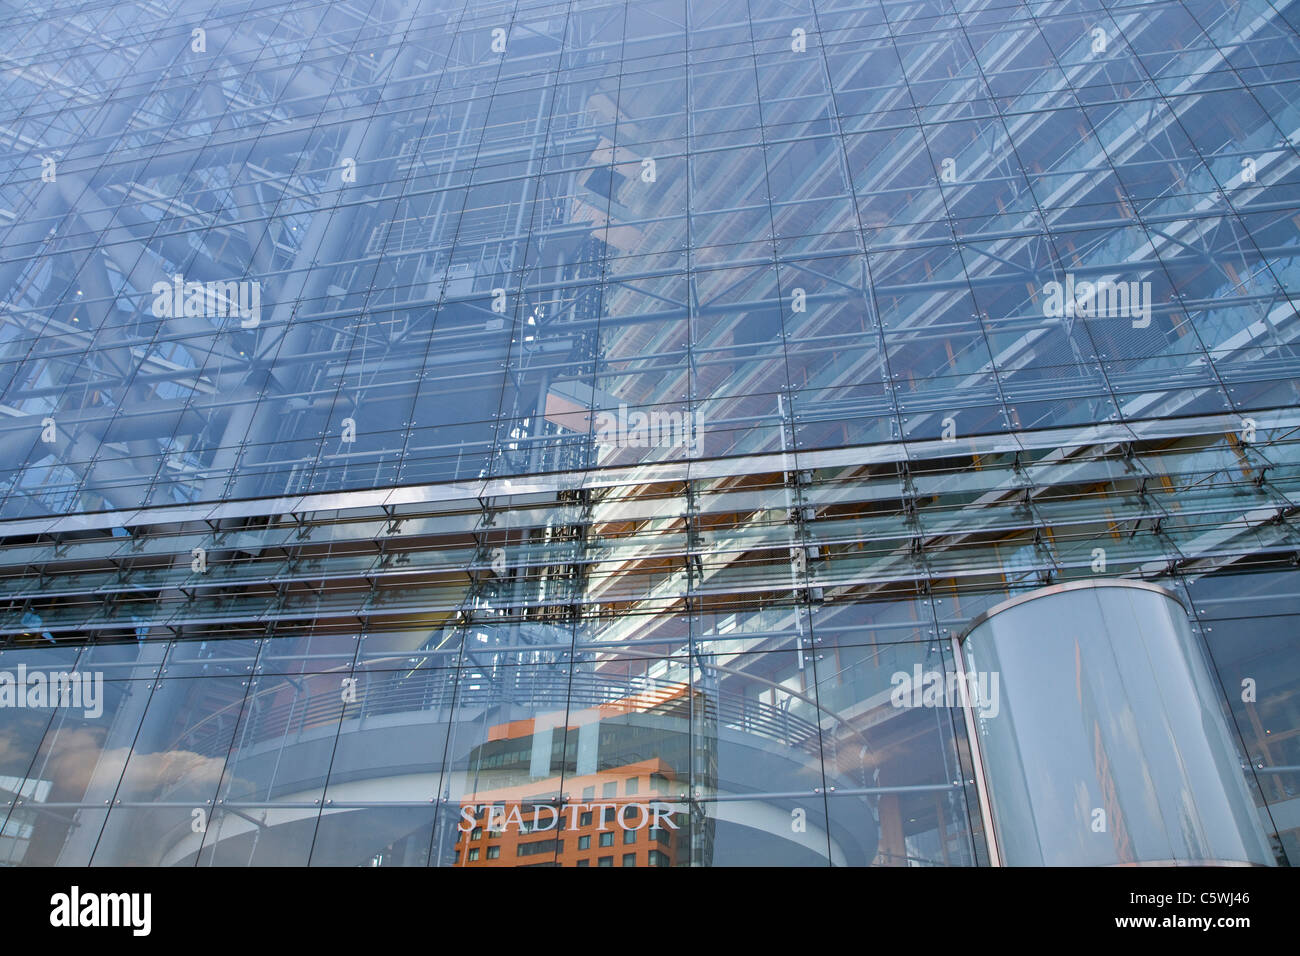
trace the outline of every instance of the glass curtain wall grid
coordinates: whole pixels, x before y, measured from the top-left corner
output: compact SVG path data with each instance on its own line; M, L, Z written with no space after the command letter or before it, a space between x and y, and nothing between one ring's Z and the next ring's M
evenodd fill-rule
M0 208L5 324L0 349L0 515L19 516L397 485L934 437L1165 418L1294 406L1297 53L1291 3L838 2L432 3L176 5L109 3L80 14L36 3L8 10ZM1139 296L1053 317L1049 282L1136 284ZM635 416L654 414L667 436L651 442Z
M33 528L0 542L0 590L6 603L0 671L102 674L101 715L42 707L6 711L9 863L601 865L600 837L643 839L636 865L812 864L961 865L981 862L982 837L959 702L899 708L899 680L955 673L948 639L994 603L1048 583L1096 578L1100 547L1105 574L1162 580L1193 606L1224 688L1269 668L1259 699L1234 705L1233 724L1252 760L1249 782L1265 819L1292 812L1300 674L1294 636L1300 542L1289 522L1300 446L1294 439L1249 446L1222 432L1193 440L1116 443L664 481L629 475L621 483L353 507L154 522L144 510L127 526ZM596 802L589 790L623 813L665 813L653 845L643 828L580 822ZM505 819L576 820L542 850ZM502 820L475 819L478 839L460 824L501 806ZM1277 824L1291 854L1300 828ZM205 815L202 834L188 828L196 809Z
M1300 604L1297 224L1300 220L1300 4L1281 0L1110 2L1083 0L455 0L0 3L0 704L8 674L94 677L82 706L0 706L0 862L10 865L980 865L988 862L965 724L955 701L898 706L899 683L955 674L950 639L987 608L1045 584L1114 576L1160 582L1190 607L1241 747L1261 823L1280 862L1300 860Z

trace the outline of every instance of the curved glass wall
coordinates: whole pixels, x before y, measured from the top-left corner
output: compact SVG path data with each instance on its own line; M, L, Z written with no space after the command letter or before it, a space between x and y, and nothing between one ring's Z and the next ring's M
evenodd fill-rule
M1111 580L1062 585L1019 596L989 611L960 639L964 685L983 770L984 793L1001 862L1007 865L1272 864L1272 855L1246 782L1246 769L1222 708L1207 664L1181 603L1169 592L1146 584Z

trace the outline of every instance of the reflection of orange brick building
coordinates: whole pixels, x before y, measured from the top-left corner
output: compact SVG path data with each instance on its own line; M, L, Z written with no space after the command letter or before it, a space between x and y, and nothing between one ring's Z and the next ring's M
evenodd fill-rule
M455 847L455 866L671 866L680 851L685 852L684 813L656 813L650 808L666 808L678 795L669 788L675 777L661 761L652 759L596 774L564 778L571 799L566 803L537 798L538 784L482 792L461 802L463 814L473 815L473 829L460 829ZM533 830L535 820L542 825Z
M656 757L583 774L570 771L563 776L474 792L462 799L453 864L459 866L669 866L687 858L686 815L677 801L683 788L674 769L663 759ZM602 704L571 718L587 724L630 713L669 712L685 705L685 687L678 686ZM530 740L539 729L537 721L529 719L493 726L487 733L488 744ZM554 797L561 785L565 798Z

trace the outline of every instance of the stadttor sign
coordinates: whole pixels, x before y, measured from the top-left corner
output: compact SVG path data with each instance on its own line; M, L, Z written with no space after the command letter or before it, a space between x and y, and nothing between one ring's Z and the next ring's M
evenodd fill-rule
M528 832L539 832L552 830L579 829L579 820L584 812L593 812L598 823L597 830L606 830L605 809L616 809L615 820L623 830L638 830L646 827L679 829L671 817L676 811L674 805L657 801L647 803L575 803L563 808L542 804L533 805ZM525 830L524 816L519 805L508 808L501 804L466 804L461 810L460 832L469 832L479 825L478 816L479 809L487 809L487 816L482 826L489 830L508 830L512 825L519 831ZM544 823L542 818L544 814L550 815Z

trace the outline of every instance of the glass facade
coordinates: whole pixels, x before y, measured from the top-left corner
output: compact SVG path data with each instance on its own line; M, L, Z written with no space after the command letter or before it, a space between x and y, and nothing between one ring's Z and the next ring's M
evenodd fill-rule
M954 648L973 691L967 724L978 747L991 847L1001 864L1014 866L1271 865L1273 860L1241 771L1242 757L1236 744L1203 652L1178 596L1147 582L1102 579L1055 585L1009 599L976 620Z
M1040 585L1105 577L1149 580L1173 591L1190 611L1246 763L1243 777L1278 862L1300 860L1300 533L1300 386L1300 5L1286 0L740 0L382 0L366 5L296 1L0 3L0 862L12 865L980 865L989 862L966 727L957 702L925 691L956 673L950 640L985 609Z

